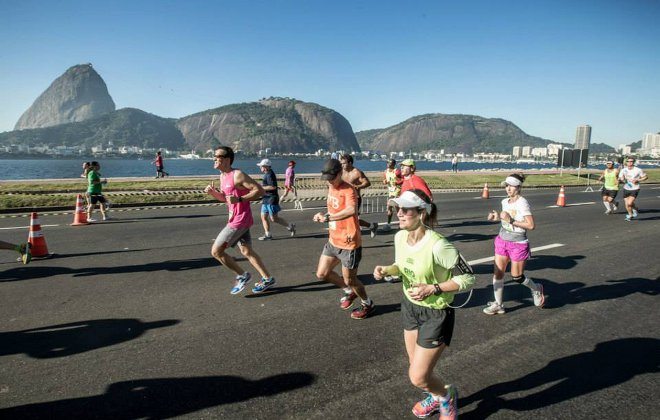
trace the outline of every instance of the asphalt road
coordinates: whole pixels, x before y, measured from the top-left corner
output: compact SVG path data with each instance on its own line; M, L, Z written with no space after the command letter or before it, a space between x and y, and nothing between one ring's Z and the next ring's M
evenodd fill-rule
M277 225L273 242L255 241L262 232L260 225L252 229L255 247L277 279L277 286L263 295L229 295L233 276L210 256L210 244L226 221L224 206L201 206L114 212L115 221L71 228L71 215L43 215L40 219L52 257L23 266L14 261L15 253L0 253L0 418L93 418L118 419L187 417L192 418L414 418L409 409L423 395L408 382L400 318L401 285L374 281L370 274L375 265L393 261L392 232L365 239L360 276L378 307L373 317L356 321L338 307L339 289L316 280L314 272L327 233L310 219L316 210L287 210L281 214L298 225L298 236L291 238ZM446 381L458 385L461 418L653 418L660 412L658 400L660 344L658 300L660 267L657 241L660 236L660 188L648 185L640 194L640 220L625 223L623 214L604 216L599 193L585 193L578 189L567 189L568 208L553 208L558 192L549 190L524 192L532 206L538 228L530 234L532 248L547 247L534 252L526 273L544 285L548 303L543 310L533 307L528 289L508 282L505 288L506 315L486 316L480 310L491 297L491 261L473 264L479 280L469 303L458 312L452 347L445 352L436 370ZM490 200L475 199L476 193L438 194L441 221L440 229L471 262L492 257L492 240L499 227L484 220L488 210L499 207L500 191ZM16 242L26 237L26 218L0 218L0 239ZM384 222L383 213L365 214L367 220ZM462 303L468 294L460 294L454 302ZM315 208L323 202L304 203Z

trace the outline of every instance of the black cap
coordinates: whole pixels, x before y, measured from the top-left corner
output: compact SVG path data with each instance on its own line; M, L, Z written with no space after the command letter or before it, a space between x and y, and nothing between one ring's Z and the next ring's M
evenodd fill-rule
M321 178L323 180L329 181L335 179L338 174L342 172L342 167L340 161L336 159L330 159L325 162Z

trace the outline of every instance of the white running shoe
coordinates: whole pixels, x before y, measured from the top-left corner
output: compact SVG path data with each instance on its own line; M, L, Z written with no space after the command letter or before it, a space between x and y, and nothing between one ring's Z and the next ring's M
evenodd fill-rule
M543 291L543 287L540 283L536 283L538 290L533 290L531 291L534 303L535 306L541 308L544 306L545 301L545 297Z
M620 202L616 201L614 203L613 201L612 211L615 212L618 210L619 203Z
M97 219L92 218L88 218L87 221L91 223L97 222Z
M638 216L638 211L635 209L633 209L632 219L633 218L637 218Z
M296 232L296 224L294 223L290 223L288 228L286 229L290 232L290 236L295 236Z
M371 238L374 238L376 235L378 228L378 223L374 222L373 224L372 222L370 229L369 227L370 233Z
M503 305L501 305L496 302L488 302L488 306L483 309L483 313L490 315L500 314L504 314L505 313L505 309Z

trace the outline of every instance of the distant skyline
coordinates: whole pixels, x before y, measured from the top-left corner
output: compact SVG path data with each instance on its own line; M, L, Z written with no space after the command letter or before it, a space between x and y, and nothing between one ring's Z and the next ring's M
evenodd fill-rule
M117 108L133 107L164 117L178 118L211 108L273 96L291 97L332 108L347 118L355 131L389 127L416 115L431 113L468 114L509 120L530 135L573 144L577 126L588 124L592 127L591 142L615 146L641 140L645 133L660 132L660 1L467 1L275 1L127 1L101 2L77 1L0 1L0 131L11 131L21 115L51 83L73 65L90 62L105 81Z

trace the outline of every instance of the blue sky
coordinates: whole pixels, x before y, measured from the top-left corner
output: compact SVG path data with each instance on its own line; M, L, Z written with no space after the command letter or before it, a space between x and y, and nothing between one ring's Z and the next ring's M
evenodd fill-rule
M616 145L639 140L644 132L660 132L660 0L500 1L342 1L266 1L62 1L0 0L0 131L11 131L18 118L50 83L72 65L91 62L103 78L118 108L134 107L165 117L180 117L231 103L250 102L265 96L286 96L330 107L346 117L355 131L388 127L416 115L428 113L469 114L510 120L530 135L558 141L573 142L577 125L591 124L593 141Z

